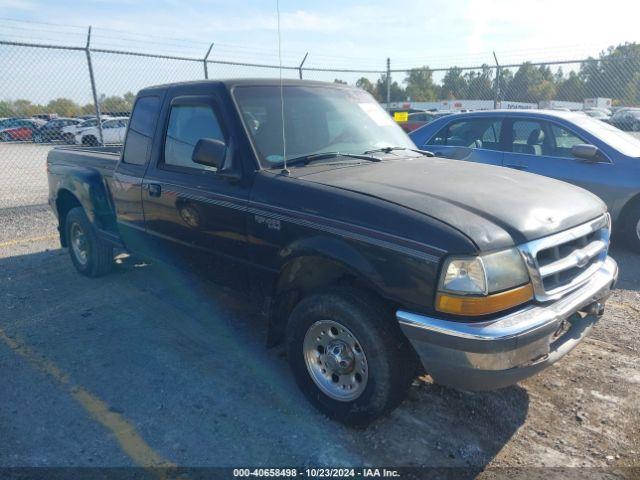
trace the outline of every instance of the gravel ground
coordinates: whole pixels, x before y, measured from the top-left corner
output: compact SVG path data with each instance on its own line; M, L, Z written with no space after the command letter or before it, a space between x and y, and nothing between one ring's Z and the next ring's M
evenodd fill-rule
M311 408L296 388L281 350L263 348L265 325L244 300L201 279L157 265L147 265L122 256L113 274L93 281L78 275L55 237L55 220L46 207L0 209L0 369L4 383L0 393L0 466L88 466L169 465L192 466L375 465L486 468L479 476L492 478L504 470L490 467L596 467L577 470L580 478L640 478L640 329L640 256L616 247L612 253L622 267L619 287L589 338L559 363L520 385L494 392L472 394L442 387L417 379L406 402L391 415L364 429L350 429L327 419ZM525 470L529 476L549 477L549 470Z

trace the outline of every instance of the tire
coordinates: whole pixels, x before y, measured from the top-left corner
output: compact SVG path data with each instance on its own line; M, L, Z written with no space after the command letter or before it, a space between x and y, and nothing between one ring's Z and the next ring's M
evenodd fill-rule
M83 145L94 146L98 146L99 144L100 143L96 140L98 139L92 135L87 136L82 138L82 143Z
M98 237L95 229L87 217L82 207L75 207L68 212L65 222L65 232L71 259L77 271L83 275L90 277L98 277L104 275L110 271L113 263L113 247Z
M75 138L73 134L67 133L63 135L63 140L66 144L71 145L75 144Z
M640 203L635 203L626 214L624 221L624 232L628 246L636 253L640 253Z
M411 346L392 316L392 312L379 300L365 292L348 287L328 290L305 298L292 310L287 327L287 350L289 362L298 386L314 406L329 417L349 425L365 425L395 408L405 397L411 382L417 373L417 358ZM346 369L339 370L343 361Z
M0 141L5 142L11 141L11 137L8 134L4 133L0 133Z

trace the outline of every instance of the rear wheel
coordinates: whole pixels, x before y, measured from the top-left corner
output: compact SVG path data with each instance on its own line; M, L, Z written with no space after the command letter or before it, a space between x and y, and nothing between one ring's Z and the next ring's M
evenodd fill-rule
M91 277L96 277L101 276L107 273L111 270L113 259L113 247L99 238L94 228L81 207L75 207L68 212L65 223L66 231L66 237L72 262L79 273Z
M4 133L0 133L0 141L7 142L11 140L11 138L9 134L2 132Z
M288 359L298 385L314 406L327 415L346 424L357 425L366 424L396 407L404 398L417 369L416 358L411 347L384 304L364 291L349 288L339 288L312 295L302 300L294 309L290 316L287 333Z

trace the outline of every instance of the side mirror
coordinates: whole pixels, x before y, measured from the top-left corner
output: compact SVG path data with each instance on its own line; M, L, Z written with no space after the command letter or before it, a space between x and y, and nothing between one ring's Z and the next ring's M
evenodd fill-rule
M224 165L227 152L227 145L223 142L219 140L210 138L204 138L197 141L191 160L195 163L216 168L216 169L221 170Z
M604 157L598 147L588 144L577 144L572 146L571 150L571 154L575 157L586 161L593 162L597 162L602 161Z

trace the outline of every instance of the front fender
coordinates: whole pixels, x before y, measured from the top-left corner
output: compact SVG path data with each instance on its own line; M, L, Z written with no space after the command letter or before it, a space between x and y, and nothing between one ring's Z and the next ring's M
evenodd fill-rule
M317 257L333 262L351 276L357 279L358 283L373 291L383 298L403 306L429 313L432 309L439 263L438 259L429 260L403 252L364 242L323 235L314 235L308 237L297 239L280 251L281 267L276 289L280 291L295 280L295 272L290 271L290 266L296 258Z
M308 237L297 239L279 252L281 263L280 274L276 287L276 291L281 291L295 280L293 276L295 272L290 271L298 258L320 258L332 263L367 283L370 288L382 293L383 280L376 268L361 252L348 242L337 238L320 235L315 235Z

